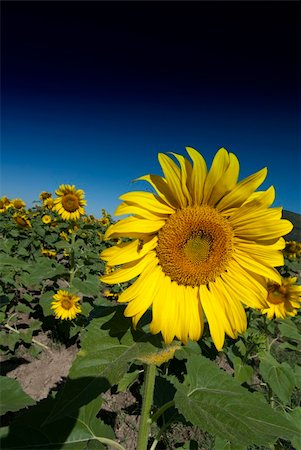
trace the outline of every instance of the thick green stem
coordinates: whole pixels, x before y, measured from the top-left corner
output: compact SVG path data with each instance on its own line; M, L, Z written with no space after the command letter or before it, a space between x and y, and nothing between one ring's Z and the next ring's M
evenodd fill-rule
M140 422L138 436L137 450L146 450L147 448L149 434L151 422L150 416L150 412L153 401L153 397L155 381L156 369L156 365L152 364L146 365L145 378L144 391L142 404L142 408Z

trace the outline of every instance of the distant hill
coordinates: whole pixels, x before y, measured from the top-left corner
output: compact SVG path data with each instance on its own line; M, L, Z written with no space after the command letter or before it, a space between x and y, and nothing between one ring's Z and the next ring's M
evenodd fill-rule
M301 215L297 213L294 213L289 211L283 210L283 218L290 220L293 223L294 227L293 229L288 235L284 236L285 240L288 241L293 240L301 242Z

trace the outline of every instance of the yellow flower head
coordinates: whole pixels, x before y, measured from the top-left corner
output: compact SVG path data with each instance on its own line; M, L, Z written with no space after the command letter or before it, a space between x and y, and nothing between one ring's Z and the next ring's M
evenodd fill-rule
M46 191L44 191L40 193L39 196L40 200L45 201L47 199L52 197L52 194Z
M105 226L109 224L109 222L110 222L108 217L104 217L100 219L100 221L104 226L105 224Z
M26 204L25 203L23 200L19 199L14 199L11 201L11 205L16 209L20 210L24 208Z
M51 303L51 307L54 311L56 317L60 319L65 320L65 319L70 320L74 319L77 315L81 313L81 307L77 304L80 300L80 297L72 294L67 291L63 290L59 290L53 297L54 301Z
M54 205L54 199L50 197L46 199L43 202L43 206L48 209L51 210L53 209Z
M58 212L62 216L63 220L78 220L81 215L85 214L83 207L87 203L84 199L84 191L79 189L77 190L74 185L66 185L62 184L56 191L57 198L54 199L54 205L53 210Z
M4 196L5 197L0 198L0 213L1 213L5 212L8 208L12 206L10 200L8 198Z
M100 279L108 284L123 283L138 277L132 285L120 294L119 301L128 303L124 315L132 318L134 327L148 308L152 307L152 321L149 329L154 334L161 332L166 343L170 344L175 337L186 344L188 339L197 340L202 336L205 316L215 345L219 351L223 346L225 333L233 338L246 330L246 315L243 305L256 308L263 307L267 292L266 286L258 281L257 274L265 276L277 283L282 279L275 267L283 265L283 255L284 239L280 237L290 232L293 226L289 221L281 219L282 208L269 208L273 202L275 194L273 186L265 191L254 192L266 179L267 169L263 169L238 182L239 162L236 156L222 148L216 153L209 171L201 154L188 146L187 151L192 161L173 153L175 160L164 154L158 154L164 176L146 175L137 179L147 181L154 188L155 193L138 191L126 193L119 198L123 201L116 210L115 215L132 215L111 225L106 232L106 239L125 237L133 239L103 250L102 257L109 266L123 265Z
M66 232L62 231L63 232L59 232L61 233L59 234L61 238L67 241L71 240L69 238L69 237Z
M295 284L297 281L297 277L290 277L284 278L282 277L280 284L273 282L268 281L267 286L268 292L265 304L261 311L262 314L266 314L268 319L272 319L276 316L276 319L286 319L284 318L295 316L297 313L298 308L300 308L301 296L301 286Z
M284 256L288 258L290 260L294 260L301 257L301 244L300 242L292 241L286 241L286 245L284 251L283 249Z
M52 258L56 257L57 254L55 250L51 250L45 249L42 246L41 251L42 255L48 256L48 257Z
M31 228L32 226L30 221L26 215L20 215L19 213L15 213L13 216L13 219L16 224L20 227L25 229L27 228Z
M42 222L45 224L47 224L51 223L51 216L47 215L44 215L42 218Z

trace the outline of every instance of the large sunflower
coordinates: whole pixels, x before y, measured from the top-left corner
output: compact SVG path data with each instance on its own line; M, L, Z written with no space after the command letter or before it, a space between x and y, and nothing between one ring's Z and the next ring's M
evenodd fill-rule
M149 329L154 334L161 332L166 343L170 343L175 337L185 343L189 340L198 340L202 334L205 314L216 349L221 349L224 343L225 333L234 339L246 329L246 317L243 305L260 309L264 307L267 291L265 285L259 281L260 275L280 284L282 279L275 267L283 265L282 251L286 242L280 237L291 231L292 225L289 221L281 219L282 208L269 209L275 195L273 186L265 191L255 192L267 176L267 168L263 169L238 182L239 162L235 155L222 148L217 152L209 172L201 154L192 148L186 147L193 164L181 155L173 154L179 165L171 158L164 154L159 154L159 161L165 176L147 175L137 178L151 184L156 193L138 191L126 193L119 198L123 201L116 210L115 215L133 214L110 226L105 235L105 239L125 237L133 238L132 242L126 242L104 250L101 255L109 266L124 265L116 270L102 277L102 281L111 284L126 282L138 276L137 280L120 295L118 302L128 302L124 315L132 318L134 327L148 308L152 306L152 321Z
M83 207L87 203L84 199L84 191L80 189L76 189L74 185L66 185L62 184L56 191L57 198L54 199L53 211L57 211L61 215L64 220L75 220L79 219L81 215L85 214Z

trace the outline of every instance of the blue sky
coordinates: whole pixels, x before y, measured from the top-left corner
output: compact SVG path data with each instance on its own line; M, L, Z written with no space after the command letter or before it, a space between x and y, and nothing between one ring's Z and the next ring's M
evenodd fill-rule
M275 206L300 213L300 151L297 94L298 84L297 14L295 2L274 2L265 4L258 2L212 2L167 2L163 5L158 2L4 2L3 13L1 136L1 195L24 198L29 207L42 190L54 191L61 184L74 184L86 192L87 212L100 216L102 207L112 214L119 203L118 197L129 190L150 188L142 182L133 185L132 180L147 173L162 174L157 158L158 152L177 152L185 155L185 146L195 147L205 156L209 166L215 153L222 146L237 155L241 164L241 179L265 166L269 169L265 189L272 184L277 188Z

